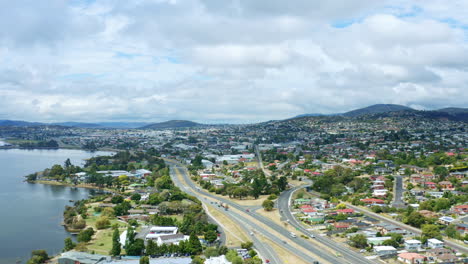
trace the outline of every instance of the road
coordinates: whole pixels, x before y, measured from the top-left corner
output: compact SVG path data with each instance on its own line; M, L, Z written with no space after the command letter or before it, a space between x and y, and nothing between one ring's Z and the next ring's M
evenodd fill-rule
M185 192L191 195L196 196L200 199L205 206L210 206L215 209L228 216L234 221L238 222L238 226L248 235L253 229L252 225L247 224L243 221L239 222L241 220L245 220L238 216L233 212L229 210L225 211L224 209L214 205L214 206L205 199L200 196L196 186L187 186L185 183L181 182L177 176L178 173L183 176L187 176L185 168L181 168L175 163L171 163L166 160L166 161L171 167L171 177L175 185ZM259 239L262 237L256 237L254 234L251 238L255 248L258 252L264 259L268 259L272 264L280 264L282 263L274 250L268 245L264 243ZM187 181L188 177L184 177L185 182L192 183Z
M395 181L394 191L394 195L392 205L393 206L397 208L401 208L405 207L405 204L403 200L403 191L404 193L403 184L403 180L402 176L399 175L394 177Z
M255 149L257 157L257 160L260 168L263 172L265 175L266 176L271 176L271 174L265 170L261 155L259 149L257 145L256 144Z
M289 231L282 226L277 224L268 218L252 212L248 214L257 221L252 221L243 215L248 213L237 213L233 210L229 210L224 212L231 217L231 219L236 220L254 230L256 234L259 234L270 240L278 246L295 253L299 257L303 259L308 263L312 263L317 260L306 254L302 250L298 250L297 245L298 246L310 252L325 261L331 263L354 263L358 264L363 263L374 263L359 255L359 257L349 252L351 251L339 245L334 244L332 245L333 249L344 257L333 255L325 251L321 248L318 248L308 241L300 237L292 238ZM234 208L242 212L245 212L245 207L239 205L228 199L225 199L211 194L201 189L193 183L184 167L180 167L179 164L165 160L171 167L174 170L181 174L184 179L185 183L181 182L177 177L173 177L175 185L180 187L183 190L194 196L205 196L217 201L228 204L232 208ZM286 239L284 242L275 235L271 234L271 232L265 229L256 222L261 223L273 229ZM319 241L323 241L324 239L319 238ZM203 197L201 199L203 202ZM328 244L333 244L329 242Z
M375 263L358 253L346 248L342 246L338 243L328 238L319 235L306 229L302 224L300 224L292 214L290 210L291 201L293 193L298 190L308 186L299 186L283 192L278 199L277 205L280 211L281 215L287 219L289 223L298 230L305 234L309 236L309 237L313 235L315 240L341 254L343 260L347 260L350 263Z

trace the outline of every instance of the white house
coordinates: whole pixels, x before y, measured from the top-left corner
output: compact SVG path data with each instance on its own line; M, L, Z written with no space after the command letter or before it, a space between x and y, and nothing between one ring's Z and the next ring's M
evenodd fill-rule
M149 175L151 175L152 172L148 170L144 169L139 169L135 171L135 176L141 178L141 177L145 177Z
M432 239L428 239L427 243L428 247L433 248L433 249L436 248L443 248L444 244L445 243L437 239L433 238Z
M380 256L389 255L393 255L397 253L397 249L392 246L375 246L374 248L374 252L378 254Z
M161 236L169 235L173 235L177 234L178 230L178 227L166 226L154 226L150 228L150 232L146 235L145 239L148 240L156 240Z
M410 239L412 240L405 240L404 245L406 250L411 251L420 251L421 249L421 245L422 245L421 241L414 239Z
M173 244L178 245L180 241L185 241L189 239L189 236L188 236L181 234L172 234L168 235L162 235L157 238L156 242L158 246L160 246L164 244L169 245Z
M443 216L439 218L439 223L447 225L450 225L455 219L451 217L447 216Z
M373 196L378 197L383 197L387 195L388 190L386 189L377 189L373 190Z

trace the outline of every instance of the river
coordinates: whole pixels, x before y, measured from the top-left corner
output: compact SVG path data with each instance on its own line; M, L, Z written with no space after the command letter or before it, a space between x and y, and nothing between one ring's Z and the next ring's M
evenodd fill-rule
M62 249L64 239L69 235L61 225L64 206L72 204L68 200L77 200L89 197L93 190L58 186L25 183L23 176L50 167L55 164L63 164L68 157L74 165L83 165L84 159L99 155L106 155L110 152L89 152L78 150L67 150L63 149L53 150L34 150L2 149L0 153L0 247L0 264L13 264L20 260L25 263L33 249L46 249L50 255L59 253Z

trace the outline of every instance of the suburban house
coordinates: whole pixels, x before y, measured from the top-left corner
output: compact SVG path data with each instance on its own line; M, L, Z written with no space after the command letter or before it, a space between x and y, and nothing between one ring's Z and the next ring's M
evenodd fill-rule
M451 224L455 219L451 217L447 216L443 216L439 218L438 221L438 222L442 224L447 225Z
M407 253L402 253L398 254L398 260L405 263L410 264L416 264L423 263L425 259L425 256L415 253L405 252Z
M422 245L421 241L414 239L410 239L412 240L405 240L404 244L405 250L412 251L420 251L421 249L421 245Z
M439 248L443 248L444 244L445 243L439 240L434 238L431 239L428 239L427 243L428 247L433 248L431 249Z
M395 255L397 252L396 248L392 246L375 246L374 248L374 252L378 254L376 255L382 256L386 256Z
M171 235L177 234L178 230L178 227L164 226L154 226L150 228L150 232L146 235L145 239L148 240L157 240L160 236Z
M157 245L160 246L164 244L169 245L173 244L178 245L180 241L185 241L189 239L189 236L188 236L181 234L172 234L168 235L163 235L158 237L156 241Z
M459 205L454 207L454 211L458 214L467 214L468 212L468 204L463 204L465 205Z
M380 199L372 198L367 198L365 199L361 199L361 201L369 205L381 205L385 204L385 201Z
M453 188L453 184L449 181L442 181L438 183L440 187L444 190L452 190Z
M424 187L427 188L431 189L435 189L437 188L436 183L432 182L424 182Z
M354 210L350 208L346 208L348 209L339 209L335 211L338 213L345 214L349 215L354 214Z

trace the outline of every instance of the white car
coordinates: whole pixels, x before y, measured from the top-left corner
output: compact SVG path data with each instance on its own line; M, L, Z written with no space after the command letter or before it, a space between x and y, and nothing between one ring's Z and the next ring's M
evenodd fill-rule
M290 233L291 237L295 238L298 236L294 233L292 232Z

